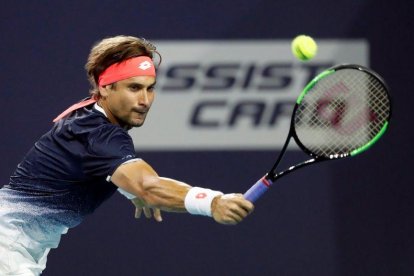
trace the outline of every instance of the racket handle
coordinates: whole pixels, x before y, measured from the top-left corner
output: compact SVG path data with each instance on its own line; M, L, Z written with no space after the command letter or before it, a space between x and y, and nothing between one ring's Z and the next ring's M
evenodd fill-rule
M272 181L264 177L259 180L246 192L245 191L244 198L246 199L253 203L265 193L269 188L272 184Z

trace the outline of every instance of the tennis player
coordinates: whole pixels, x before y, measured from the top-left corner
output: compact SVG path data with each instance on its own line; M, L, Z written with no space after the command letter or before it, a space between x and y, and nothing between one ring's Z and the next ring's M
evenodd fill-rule
M158 176L154 169L143 160L137 157L132 140L127 131L133 127L138 127L143 124L154 99L156 79L156 66L153 61L157 57L161 58L154 45L144 39L128 36L117 36L104 39L93 46L85 66L92 88L90 97L71 107L56 118L54 126L37 141L18 166L7 184L0 191L0 275L39 275L45 269L47 256L51 248L57 248L62 234L81 223L85 216L91 213L118 189L136 205L136 217L143 211L148 218L154 216L156 221L161 221L161 211L182 212L213 217L216 222L224 224L238 224L253 210L253 205L239 194L227 194L204 188L191 186L179 181Z

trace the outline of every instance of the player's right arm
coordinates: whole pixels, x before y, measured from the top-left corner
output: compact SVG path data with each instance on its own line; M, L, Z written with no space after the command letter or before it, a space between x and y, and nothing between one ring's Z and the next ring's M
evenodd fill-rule
M138 197L148 206L152 208L158 208L164 211L175 212L189 212L197 215L199 209L202 210L200 214L211 215L217 222L225 224L235 224L242 221L246 216L252 212L254 207L249 201L245 200L241 194L231 194L223 195L214 191L193 187L185 183L172 179L159 176L149 164L142 160L138 160L134 162L124 164L118 167L112 176L111 181L120 188ZM203 196L212 197L211 204L208 208L211 208L211 214L207 214L203 206L198 204L197 200L203 201ZM192 199L193 195L195 199Z

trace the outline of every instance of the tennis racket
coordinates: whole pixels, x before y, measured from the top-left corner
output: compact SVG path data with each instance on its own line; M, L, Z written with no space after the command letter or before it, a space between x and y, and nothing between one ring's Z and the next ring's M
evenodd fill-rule
M268 190L276 180L300 168L323 161L339 159L357 155L365 151L378 141L387 130L391 116L391 103L388 92L388 88L384 81L378 74L363 66L351 64L341 64L328 69L316 76L304 89L297 99L293 111L288 136L279 156L270 171L253 185L244 195L247 200L254 202ZM290 167L283 171L276 171L292 137L301 150L312 158Z

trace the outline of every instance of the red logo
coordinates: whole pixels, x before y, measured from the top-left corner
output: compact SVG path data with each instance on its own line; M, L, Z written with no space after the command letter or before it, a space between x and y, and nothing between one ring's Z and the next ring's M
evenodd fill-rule
M201 192L203 193L198 193L195 197L198 199L202 199L208 196L206 195L208 194Z

